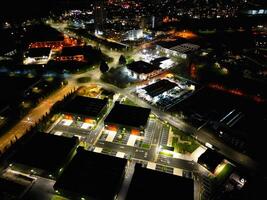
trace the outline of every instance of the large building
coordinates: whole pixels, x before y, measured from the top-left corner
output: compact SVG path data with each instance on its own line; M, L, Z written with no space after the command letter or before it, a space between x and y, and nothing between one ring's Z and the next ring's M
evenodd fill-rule
M93 124L95 125L102 115L107 107L108 103L108 99L103 99L93 98L76 95L68 102L61 108L61 112L67 116L72 118L76 118L84 121L88 123Z
M26 40L29 45L29 49L34 48L44 48L59 49L66 45L71 45L75 43L75 41L65 36L61 33L54 29L49 26L43 25L33 25L27 29L27 31L25 35L24 40Z
M182 58L187 58L187 56L200 48L200 46L194 44L188 43L184 43L180 44L163 44L157 45L157 49L160 51L165 52L163 53L167 54L167 57L172 56L180 56Z
M147 122L148 121L151 110L147 108L132 106L127 105L116 102L113 108L105 120L105 124L106 126L115 127L116 129L121 128L135 129L141 131L142 131L146 128Z
M140 89L138 89L138 93L139 97L146 99L148 101L153 101L153 99L162 94L176 87L178 87L179 86L175 83L166 79L162 79L152 84Z
M137 61L127 65L127 69L130 76L134 78L139 78L137 79L145 80L152 77L157 75L161 73L163 71L158 66L154 65L151 64L143 61Z
M128 31L127 31L125 35L125 39L128 40L132 41L140 39L144 37L143 29L133 29Z
M52 53L51 48L44 47L42 48L31 48L26 51L24 55L23 65L24 64L26 65L31 64L39 64L44 65L42 64L47 64L48 62L51 58Z
M13 167L19 171L23 171L27 173L36 173L43 176L50 177L50 178L55 177L59 174L60 170L68 161L76 148L78 144L78 138L74 137L72 138L62 137L46 133L35 133L30 139L23 141L20 147L16 153L11 157L11 162L13 163Z
M172 67L176 64L173 60L172 62L172 59L165 57L161 57L157 58L153 60L150 61L150 63L161 68L162 69L168 69Z
M118 192L124 177L127 160L111 156L84 150L82 147L79 147L75 156L54 185L54 189L58 191L65 196L69 197L69 199L82 199L109 200L113 200Z
M126 200L132 200L163 199L167 199L165 200L173 199L194 200L194 180L190 179L161 172L145 168L143 168L140 164L136 164L134 174L131 181L127 196L126 195Z
M95 0L94 5L94 13L95 19L94 17L95 29L95 34L98 35L102 35L104 30L105 18L105 13L104 0Z
M198 159L198 163L205 167L208 170L212 173L214 173L217 167L223 162L224 158L225 157L213 150L209 149L201 155Z
M29 182L31 181L29 176L25 176L25 177L30 180L24 181L22 184L22 181L14 176L14 178L13 179L5 177L0 177L0 199L3 200L9 200L22 199L23 196L29 187L27 189L27 183L31 183ZM34 180L32 177L32 181ZM12 180L15 179L17 180ZM26 185L25 183L26 181Z
M63 47L61 52L60 56L57 57L56 60L61 61L72 61L85 62L86 60L85 56L86 48L87 47L81 46L75 46L71 47Z

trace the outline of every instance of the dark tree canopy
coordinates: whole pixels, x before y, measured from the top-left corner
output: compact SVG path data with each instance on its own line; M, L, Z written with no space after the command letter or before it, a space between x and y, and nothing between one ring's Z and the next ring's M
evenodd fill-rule
M100 65L100 71L103 73L107 72L109 69L109 68L108 64L104 61L102 61Z
M122 54L119 59L119 64L123 65L126 64L126 59Z

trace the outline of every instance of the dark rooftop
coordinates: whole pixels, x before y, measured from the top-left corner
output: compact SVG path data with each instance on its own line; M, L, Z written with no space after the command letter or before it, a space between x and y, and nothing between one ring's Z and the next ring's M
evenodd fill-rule
M154 97L159 95L166 91L167 91L179 85L177 85L177 84L165 79L161 80L153 84L149 85L144 88L143 88L147 93L149 96Z
M82 55L83 53L83 48L81 47L65 47L62 49L61 56L67 56Z
M39 25L34 25L28 28L24 39L28 42L35 42L52 41L63 41L64 39L64 38L63 34L57 31L56 29L52 28L49 26L41 24L37 24Z
M108 101L108 99L105 99L91 98L77 95L62 108L62 111L65 112L80 115L96 118L100 115L100 113L104 110L107 105Z
M126 164L128 160L115 157L84 150L83 148L79 147L75 156L59 178L54 186L55 190L61 190L66 191L74 195L83 196L99 200L110 200L114 198L119 189L123 177Z
M140 164L136 164L134 173L128 192L126 200L135 200L160 199L163 197L165 197L161 199L174 199L193 200L194 198L194 184L193 180L157 171L145 168L143 168Z
M160 62L170 59L167 57L160 57L158 58L157 58L151 61L152 64L158 66L162 63Z
M156 70L159 70L160 68L149 63L142 61L138 61L127 65L128 69L129 69L139 74L145 73L143 74L148 74Z
M105 123L110 124L124 125L127 126L140 128L141 127L145 127L148 120L149 116L151 110L147 108L132 106L123 104L119 104L119 102L116 102L115 105L105 120Z
M5 179L0 177L0 199L3 200L14 199L18 199L18 198L24 191L26 189L25 186L21 185L10 180Z
M206 168L211 172L214 173L214 172L216 168L224 159L224 157L220 154L213 150L209 149L205 151L198 159L198 163L202 165Z
M27 57L38 57L45 56L49 56L51 49L49 48L30 48L32 49L28 49L25 55Z
M50 134L44 133L37 133L33 136L28 140L27 140L15 154L11 159L11 161L16 163L43 170L50 173L56 174L58 171L64 164L67 161L70 154L76 147L78 143L78 138L74 137L72 138L62 137Z
M72 47L65 47L62 49L61 56L68 56L83 55L87 53L90 53L92 51L92 47L90 46L74 46Z
M169 49L175 46L180 45L186 42L189 42L185 39L181 38L179 39L178 39L174 41L167 41L167 42L165 41L161 41L156 44L160 46L161 46L161 47Z
M55 29L49 26L41 24L37 25L34 25L28 28L25 36L25 40L29 42L35 42L52 41L63 41L64 39L64 38L63 34L59 32Z

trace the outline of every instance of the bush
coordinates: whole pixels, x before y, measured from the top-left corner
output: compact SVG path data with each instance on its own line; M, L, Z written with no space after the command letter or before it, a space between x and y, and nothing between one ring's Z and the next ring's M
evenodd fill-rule
M80 83L85 83L90 82L91 78L89 77L81 77L77 79L77 82Z

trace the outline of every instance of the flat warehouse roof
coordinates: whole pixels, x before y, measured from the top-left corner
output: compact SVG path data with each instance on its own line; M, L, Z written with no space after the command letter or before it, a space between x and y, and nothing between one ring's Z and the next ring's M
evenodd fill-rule
M82 196L84 195L90 198L100 200L113 200L115 195L118 191L124 176L124 171L128 160L106 155L84 150L83 148L79 147L75 156L59 178L54 186L55 190L56 189L67 191L75 195Z
M4 199L2 200L9 199L15 199L19 197L24 191L26 189L25 186L21 185L10 180L5 179L0 177L0 199Z
M209 149L207 149L198 159L198 163L206 167L209 171L213 173L218 165L224 160L224 156L220 154L213 150Z
M28 28L27 27L27 31L25 35L26 40L28 40L32 42L51 41L63 41L64 39L64 35L55 29L47 25L34 25Z
M158 66L154 65L151 64L143 61L138 61L127 65L127 68L139 74L145 73L143 74L148 74L156 70L159 70L160 68Z
M147 86L144 88L143 88L147 93L149 96L154 97L159 95L179 85L177 85L177 84L165 79L161 80L157 82Z
M150 62L154 65L158 65L162 62L169 59L168 57L158 57L160 58L156 58Z
M182 53L186 53L188 52L197 50L200 46L188 43L183 43L185 44L178 45L171 48L169 49Z
M63 137L46 133L37 133L32 136L29 140L24 143L11 159L13 162L35 168L41 169L52 173L56 173L59 168L62 167L70 154L76 147L78 144L78 138L75 137L71 138Z
M194 200L194 180L186 178L153 170L145 168L143 168L140 164L136 164L134 174L131 181L126 200L137 200L158 199L161 197L165 197L161 199L173 199Z
M27 57L38 57L45 56L49 56L51 49L52 48L30 48L32 49L28 49L25 55Z
M98 117L103 110L107 105L108 101L108 99L102 99L86 97L77 95L65 105L62 109L63 112L71 113L73 114L82 115L95 118Z
M74 46L72 47L65 47L62 49L61 56L68 56L83 55L87 53L88 53L88 49L90 51L92 51L92 47L90 46Z
M161 46L161 47L169 49L173 47L181 44L187 41L186 39L181 38L179 39L178 39L174 41L163 41L157 42L157 45Z
M105 123L111 124L115 124L128 126L133 127L145 127L148 120L151 109L141 107L131 106L123 104L119 104L119 102L116 102L113 108L105 120Z

